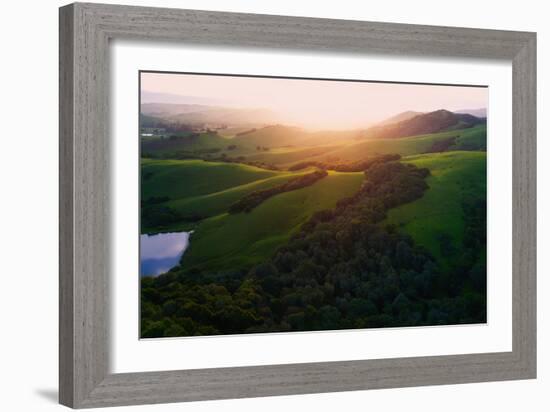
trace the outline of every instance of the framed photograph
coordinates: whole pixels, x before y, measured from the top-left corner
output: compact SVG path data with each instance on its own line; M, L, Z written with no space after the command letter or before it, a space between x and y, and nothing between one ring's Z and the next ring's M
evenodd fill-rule
M60 8L60 403L76 408L282 395L536 378L536 155L536 35L532 33L77 3Z

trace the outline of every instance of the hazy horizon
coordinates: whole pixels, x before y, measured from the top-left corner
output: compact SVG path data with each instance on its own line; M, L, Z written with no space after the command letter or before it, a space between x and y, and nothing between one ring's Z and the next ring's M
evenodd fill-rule
M264 109L276 113L277 122L312 129L349 129L365 127L406 111L428 112L441 109L452 111L480 109L486 109L488 105L488 88L481 86L458 86L393 83L376 83L365 81L317 80L278 78L250 77L141 72L141 103L194 104L253 109Z

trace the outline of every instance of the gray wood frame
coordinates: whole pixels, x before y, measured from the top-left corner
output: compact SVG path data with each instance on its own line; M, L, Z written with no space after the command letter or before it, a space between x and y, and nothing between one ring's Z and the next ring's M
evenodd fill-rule
M536 34L532 33L293 17L76 3L60 8L60 337L60 403L75 408L295 394L536 378L536 154ZM108 133L109 93L109 40L115 38L174 41L206 45L222 45L356 53L380 53L505 59L513 63L513 346L512 352L388 359L120 374L109 374L108 327L108 263L109 259L108 216L109 137Z

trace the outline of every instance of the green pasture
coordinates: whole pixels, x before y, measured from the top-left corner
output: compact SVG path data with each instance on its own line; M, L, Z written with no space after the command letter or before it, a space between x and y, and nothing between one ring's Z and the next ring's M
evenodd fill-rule
M364 173L346 173L330 172L328 176L308 187L298 190L283 193L268 199L249 213L229 214L222 214L202 221L191 238L191 243L182 260L186 269L194 268L208 270L229 270L259 262L272 255L274 251L288 241L291 235L317 211L334 207L339 199L350 196L358 190L364 178Z
M439 260L443 260L440 241L442 235L450 238L456 250L459 250L464 230L464 214L462 206L462 202L468 199L486 197L486 152L479 152L456 151L450 152L418 155L406 157L403 161L412 163L419 167L425 167L431 171L431 175L427 179L429 188L421 199L399 206L389 211L386 222L398 225L403 230L412 236L417 243L425 247Z

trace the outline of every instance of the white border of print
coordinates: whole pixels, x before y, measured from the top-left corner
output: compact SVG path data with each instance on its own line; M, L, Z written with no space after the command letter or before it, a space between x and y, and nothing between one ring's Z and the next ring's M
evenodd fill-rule
M490 61L411 58L407 57L358 56L322 53L306 54L243 49L195 48L186 46L120 41L116 40L111 46L112 65L111 69L112 101L111 123L112 167L111 171L112 241L110 280L111 284L111 372L117 373L332 361L496 352L512 351L512 110L511 65L502 62ZM489 86L488 147L488 324L473 325L263 334L145 340L138 340L138 289L139 285L138 218L138 70L148 70L350 79L456 84L483 84Z

